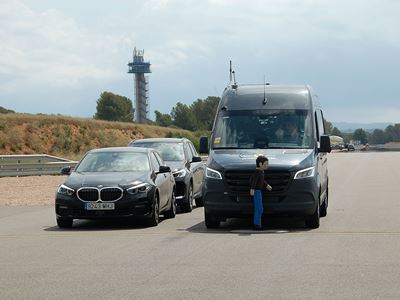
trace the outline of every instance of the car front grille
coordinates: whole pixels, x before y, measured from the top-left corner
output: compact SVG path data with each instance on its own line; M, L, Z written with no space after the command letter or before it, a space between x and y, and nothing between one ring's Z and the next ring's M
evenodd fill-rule
M120 188L110 187L112 188L104 188L100 190L100 196L103 201L114 201L119 199L122 197L123 193L122 189Z
M248 171L229 171L225 172L225 181L230 191L234 192L243 193L248 193L250 188L250 178L254 172L254 170ZM274 171L265 171L265 177L266 181L271 185L273 189L272 192L280 192L284 191L287 187L289 183L291 176L290 172L286 171L278 171L280 172Z
M85 201L97 201L99 196L99 193L97 188L91 188L87 187L89 188L82 188L78 190L77 194L79 199Z
M78 198L83 201L96 201L100 200L105 201L115 201L121 199L123 195L123 191L121 188L117 187L106 187L99 189L100 188L90 187L82 187L84 188L80 188L77 192Z

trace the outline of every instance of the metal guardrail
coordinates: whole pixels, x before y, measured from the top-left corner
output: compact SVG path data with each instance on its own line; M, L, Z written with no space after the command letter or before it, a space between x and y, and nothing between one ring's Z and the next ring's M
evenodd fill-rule
M35 155L0 155L0 177L13 176L20 176L43 175L57 175L61 174L61 168L68 166L74 167L78 162L54 156L43 154L37 154Z

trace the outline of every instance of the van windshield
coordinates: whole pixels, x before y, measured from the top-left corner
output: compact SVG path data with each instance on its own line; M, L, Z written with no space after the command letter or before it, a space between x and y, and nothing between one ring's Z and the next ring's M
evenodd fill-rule
M242 111L229 111L221 112L218 117L213 135L212 146L213 149L221 149L225 148L236 149L282 148L312 148L313 134L311 113L307 110L244 110Z

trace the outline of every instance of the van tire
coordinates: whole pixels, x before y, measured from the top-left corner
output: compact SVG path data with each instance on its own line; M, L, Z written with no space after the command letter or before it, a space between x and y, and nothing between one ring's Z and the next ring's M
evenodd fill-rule
M205 211L205 224L208 229L215 229L220 227L220 221L216 218Z
M326 197L321 206L320 211L320 217L326 217L327 213L328 205L328 187L326 190Z
M204 206L204 202L202 197L198 198L195 199L196 207L202 207Z
M307 228L311 228L314 229L319 228L320 224L320 209L319 202L315 210L315 211L312 215L308 216L306 216L305 220L305 224Z

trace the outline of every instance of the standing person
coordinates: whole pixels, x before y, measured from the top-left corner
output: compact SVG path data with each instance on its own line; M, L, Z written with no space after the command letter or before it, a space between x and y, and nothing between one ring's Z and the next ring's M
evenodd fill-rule
M268 167L268 160L266 156L261 155L257 157L256 162L257 167L250 179L250 195L253 196L254 206L254 216L253 225L254 230L262 230L261 217L263 213L262 190L265 188L271 192L272 188L265 180L264 176L264 172Z

